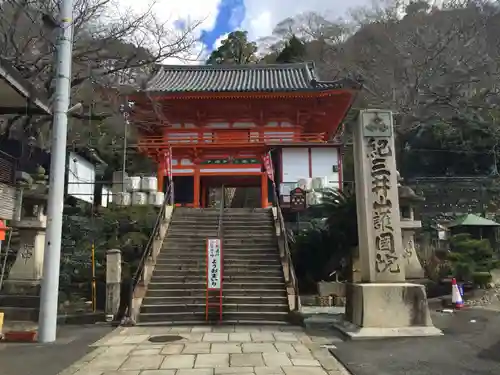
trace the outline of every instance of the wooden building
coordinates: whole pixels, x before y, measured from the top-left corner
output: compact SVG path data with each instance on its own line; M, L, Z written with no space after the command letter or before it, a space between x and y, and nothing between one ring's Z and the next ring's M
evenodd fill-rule
M188 206L205 207L208 189L221 186L234 187L261 187L261 207L267 207L273 199L272 186L263 164L264 154L271 152L277 187L284 183L296 183L300 178L325 177L332 187L341 187L341 162L340 145L332 140L352 104L360 85L352 80L322 81L317 77L313 62L275 65L159 66L144 86L130 97L134 104L130 119L140 132L139 149L157 161L159 189L163 191L168 183L165 174L167 152L171 149L176 203Z

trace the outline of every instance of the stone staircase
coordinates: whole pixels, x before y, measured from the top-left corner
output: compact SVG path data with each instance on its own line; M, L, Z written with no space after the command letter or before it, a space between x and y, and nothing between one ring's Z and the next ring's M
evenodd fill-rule
M223 321L229 323L258 323L285 324L288 318L289 309L282 269L278 249L271 209L243 209L225 208L223 218L224 238L223 247L224 265L223 306ZM138 324L145 325L200 323L205 323L206 283L206 238L217 236L220 209L205 209L177 208L175 212L150 282L141 306ZM215 315L217 308L212 308Z

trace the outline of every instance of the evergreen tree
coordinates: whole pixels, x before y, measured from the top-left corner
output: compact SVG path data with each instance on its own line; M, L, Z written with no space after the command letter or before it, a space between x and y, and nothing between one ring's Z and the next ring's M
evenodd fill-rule
M304 42L296 36L292 34L292 37L287 41L283 50L279 54L276 59L276 63L288 63L299 62L303 61L306 56L306 47Z

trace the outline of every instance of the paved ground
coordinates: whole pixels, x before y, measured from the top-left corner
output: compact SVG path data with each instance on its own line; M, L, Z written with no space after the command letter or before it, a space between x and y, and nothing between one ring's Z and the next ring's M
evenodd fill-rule
M88 326L61 326L58 331L58 338L56 343L48 344L16 344L8 343L0 344L0 375L56 375L63 370L93 350L90 345L112 331L112 328L102 326L90 325Z
M222 327L199 327L147 328L141 327L119 328L94 344L95 350L59 374L62 375L217 375L221 374L260 375L348 375L346 371L324 346L332 340L320 330L306 333L298 327L244 327L220 326ZM181 336L179 341L167 343L151 343L148 338L156 335Z
M439 337L376 340L362 341L348 341L335 344L337 348L331 350L343 364L355 375L500 375L500 312L473 308L452 314L433 313L433 321L436 326L443 330L446 335Z

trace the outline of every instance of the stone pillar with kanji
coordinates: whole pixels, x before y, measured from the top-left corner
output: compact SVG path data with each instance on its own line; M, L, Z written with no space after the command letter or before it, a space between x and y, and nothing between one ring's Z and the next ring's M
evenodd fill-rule
M383 110L362 110L359 115L359 120L354 130L354 150L356 197L357 205L359 260L361 271L361 282L348 285L346 316L349 324L340 327L351 337L425 336L442 334L432 324L427 301L425 286L407 283L405 277L406 262L402 239L398 189L398 175L396 166L393 118L391 111Z

